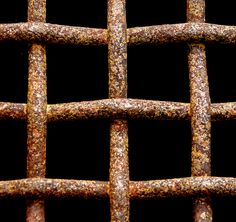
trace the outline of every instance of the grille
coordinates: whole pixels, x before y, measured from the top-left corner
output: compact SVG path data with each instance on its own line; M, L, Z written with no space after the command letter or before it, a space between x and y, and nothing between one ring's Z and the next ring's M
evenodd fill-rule
M211 197L235 196L235 178L211 176L211 121L231 120L235 119L235 102L211 103L209 90L205 48L205 43L217 43L236 44L236 27L232 26L205 23L205 2L201 0L187 0L187 23L158 25L130 28L126 27L126 8L124 0L108 0L107 11L107 29L89 28L61 25L46 23L46 0L28 0L28 23L0 24L0 41L16 41L29 43L28 58L28 90L27 103L0 102L0 119L27 120L27 174L25 179L9 180L0 181L0 197L10 199L21 198L26 199L27 210L26 215L26 221L45 221L45 200L51 198L62 199L60 198L110 199L110 221L129 221L130 215L130 200L143 200L175 198L192 198L194 221L212 221L212 208ZM99 119L109 119L110 149L110 156L109 181L68 179L58 178L52 179L46 177L46 140L48 123L80 120L93 121ZM128 155L128 123L130 119L138 122L143 120L173 120L177 122L186 120L191 122L192 136L191 167L191 176L177 178L146 180L130 180L130 173ZM108 64L109 98L78 102L48 104L47 99L46 48L47 44L108 46ZM190 87L190 103L154 100L136 99L129 98L127 92L127 46L146 45L162 45L173 43L186 44L188 48L188 67Z

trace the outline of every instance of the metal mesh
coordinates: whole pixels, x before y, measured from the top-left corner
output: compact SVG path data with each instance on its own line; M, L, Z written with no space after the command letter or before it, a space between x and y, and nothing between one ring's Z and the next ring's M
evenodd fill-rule
M0 197L10 198L23 197L27 199L27 221L44 221L44 199L51 197L109 198L111 221L129 221L130 199L143 199L177 197L194 197L194 221L212 221L211 196L236 196L236 178L211 176L211 151L210 147L211 133L211 121L231 119L235 119L235 103L214 103L210 102L204 42L236 44L236 28L232 26L227 26L204 23L205 19L205 2L201 0L187 0L187 23L181 24L173 24L131 28L127 29L126 18L125 0L108 0L108 24L107 29L73 27L46 23L46 0L29 0L28 7L28 23L0 24L0 40L26 41L30 43L29 53L28 98L27 104L4 102L0 103L0 119L27 120L27 179L0 181ZM110 166L109 181L100 181L53 179L45 178L46 168L46 146L47 122L63 120L94 119L98 118L110 119ZM145 181L130 181L129 176L128 143L128 119L174 120L190 120L192 129L192 160L191 177L187 178ZM109 99L61 104L47 104L46 63L46 50L45 45L50 43L59 44L84 45L108 45L109 91ZM127 98L127 46L141 44L167 44L181 42L188 44L189 50L188 58L190 86L190 103L182 103L167 101L153 101Z

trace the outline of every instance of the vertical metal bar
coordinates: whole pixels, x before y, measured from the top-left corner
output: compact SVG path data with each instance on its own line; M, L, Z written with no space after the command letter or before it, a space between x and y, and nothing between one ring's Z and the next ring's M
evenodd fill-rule
M28 133L27 144L28 149L27 158L27 177L31 178L36 177L45 177L46 169L46 145L47 103L46 80L46 53L45 46L36 44L31 44L29 47L29 63L28 90L27 115L27 129ZM46 22L46 0L28 0L28 22ZM28 200L27 203L27 209L26 218L27 222L41 222L45 221L44 208L44 200Z
M128 146L128 130L127 121L119 119L111 122L110 129L110 187L109 187L111 219L112 222L120 221L129 222L129 181ZM108 51L109 73L109 98L127 98L127 34L125 0L108 0Z
M192 176L207 176L211 175L211 150L210 146L211 130L210 100L207 71L206 63L205 46L202 44L189 44L189 53L188 57L189 63L190 89L190 102L191 116L192 138ZM198 198L194 200L194 222L208 222L212 221L212 212L211 205L209 196L204 198ZM205 22L205 0L187 0L187 18L188 22Z

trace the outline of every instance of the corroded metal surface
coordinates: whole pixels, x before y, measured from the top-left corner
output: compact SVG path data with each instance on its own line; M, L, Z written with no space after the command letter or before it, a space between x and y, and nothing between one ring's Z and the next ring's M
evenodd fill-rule
M211 129L210 100L208 82L206 67L205 51L205 47L202 45L194 45L190 44L189 61L190 88L191 96L190 111L191 115L192 135L192 176L203 176L210 175L211 170L210 167L210 158L211 160L210 151L210 131Z
M200 23L188 22L189 23L175 24L170 24L151 26L141 27L129 28L127 32L128 34L128 45L151 44L165 44L187 42L217 43L232 44L236 43L236 26L228 26L198 22Z
M46 136L47 112L46 69L46 51L45 46L36 44L29 45L29 65L28 88L27 115L27 158L27 177L31 178L38 177L45 177L46 171ZM28 22L46 22L46 0L28 0ZM27 222L41 222L45 221L44 208L44 201L39 199L35 200L27 200L27 209L26 218Z
M236 119L236 102L211 104L208 84L204 43L215 43L236 44L236 26L228 26L205 23L205 0L187 0L187 23L179 24L170 24L142 27L126 28L126 19L125 0L108 0L108 25L107 29L76 27L46 23L46 0L28 0L28 23L0 24L0 41L25 41L31 44L29 50L29 77L28 100L27 104L0 102L0 119L28 120L28 136L27 179L8 181L0 181L0 198L14 198L19 197L27 199L27 222L45 221L43 199L52 197L61 198L110 198L111 221L129 221L129 199L142 199L180 197L193 197L194 203L194 221L199 222L212 222L212 213L210 201L210 196L236 196L236 178L211 177L210 138L211 121ZM109 181L97 181L48 179L44 178L46 170L46 124L51 121L84 120L98 118L111 119L110 132L110 174ZM129 181L128 150L128 130L127 119L174 120L186 120L191 121L192 129L192 177L186 178L146 181ZM46 50L44 44L52 44L91 45L108 45L109 83L109 99L92 101L47 105L46 80ZM189 44L189 69L191 102L187 103L182 103L167 101L157 101L133 99L127 99L127 45L182 43Z
M46 160L46 133L47 111L47 107L46 84L46 65L45 48L42 46L33 44L30 48L29 53L29 76L28 81L29 85L28 96L27 110L28 130L28 156L27 173L28 177L44 177L46 169L45 170Z
M189 63L190 95L190 110L191 116L192 138L192 150L191 157L192 161L191 176L211 176L211 129L210 100L207 70L206 62L205 45L201 44L197 44L191 43L189 46L189 53L188 57ZM194 222L208 222L212 221L212 214L211 203L210 199L207 195L203 198L196 198L193 205L194 211ZM205 0L187 0L187 18L188 22L205 22Z
M110 206L111 222L117 222L121 221L128 222L129 220L129 177L128 154L128 126L126 120L116 119L111 122L110 127L110 157L109 186ZM109 80L109 98L126 98L127 96L127 31L125 7L125 0L108 0L108 58Z
M222 177L216 177L205 176L201 177L193 177L173 179L158 180L144 181L130 181L130 197L133 199L167 198L174 197L194 197L215 196L236 196L236 178Z
M139 100L140 99L106 99L102 100L89 101L47 105L47 122L56 121L81 120L92 119L112 119L116 118L135 119L165 120L190 120L190 108L188 103L182 103L167 101ZM17 103L0 102L0 119L27 120L27 104ZM212 121L235 120L236 118L236 102L229 102L227 103L212 103L210 111Z
M216 196L231 196L236 197L236 178L224 177L211 177L206 176L202 177L192 177L173 179L142 181L130 181L129 188L130 199L156 199L178 197L204 197L205 195ZM0 198L74 198L109 198L109 183L106 181L97 181L75 180L58 179L38 178L29 178L31 179L26 179L6 181L0 181Z
M65 44L80 45L78 44L85 45L103 45L107 43L107 32L105 29L101 29L81 27L76 27L61 25L52 24L39 22L31 22L29 23L3 24L5 25L0 24L0 41L12 40L19 41L23 41L41 43Z
M127 45L152 44L165 44L187 42L217 43L232 44L236 44L236 26L229 26L205 23L198 23L188 22L190 23L175 24L155 25L153 26L137 27L127 29ZM0 41L6 41L10 40L31 42L53 44L89 45L107 45L107 30L105 29L82 27L78 27L54 24L37 22L31 22L29 23L0 24Z
M27 118L27 108L26 104L19 103L1 102L0 103L0 119L5 119L22 120L26 120Z
M73 103L57 104L48 106L48 121L69 120L84 119L111 118L140 119L169 119L185 119L189 117L189 104L171 102L157 101L152 101L132 99L104 99L106 100L101 100L85 102Z
M73 198L71 197L80 198L97 198L108 197L108 182L96 181L88 181L57 179L33 178L26 179L7 181L0 181L0 198L14 197L33 198L40 198L40 199L48 197L65 198Z

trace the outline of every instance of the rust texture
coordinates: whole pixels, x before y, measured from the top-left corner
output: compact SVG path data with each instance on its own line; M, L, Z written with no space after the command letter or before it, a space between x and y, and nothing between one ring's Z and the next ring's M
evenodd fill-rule
M80 120L93 119L112 119L116 118L137 119L164 120L190 120L190 105L187 103L182 103L166 101L159 101L132 99L103 99L105 100L87 101L58 104L51 104L47 106L47 122L56 121ZM0 102L0 119L27 120L27 105L22 103L18 103ZM229 102L225 103L212 103L210 112L212 121L235 120L236 118L236 102Z
M136 27L127 29L127 45L152 44L166 44L186 42L205 43L213 43L236 44L236 26L229 26L205 23L197 22L199 23L188 22L190 23L157 25L141 27ZM34 43L61 44L82 45L107 45L107 30L105 29L82 27L77 27L62 25L38 22L32 22L28 23L0 24L0 42L12 40L17 41L24 41Z
M27 159L27 177L31 178L38 177L45 177L46 171L46 135L47 113L47 103L46 80L46 51L45 46L36 44L31 44L29 47L29 65L28 88L27 116L27 136L27 146L28 150ZM46 0L28 0L28 22L46 22ZM45 221L44 208L44 201L39 199L35 200L27 200L27 207L26 218L27 222L41 222Z
M103 99L105 100L89 101L74 103L70 103L51 105L48 106L48 121L68 120L85 119L109 118L138 119L160 119L164 120L169 119L186 119L189 115L189 104L171 102L157 101L152 101L132 99Z
M202 177L192 177L160 180L140 181L130 181L129 188L130 199L154 199L186 197L203 197L207 195L222 197L225 196L231 196L236 197L236 178L204 176ZM87 199L92 198L109 198L109 183L106 181L93 181L79 180L57 179L35 178L29 178L27 179L13 180L0 182L0 198L74 198L83 198Z
M27 108L26 104L16 103L4 102L0 102L0 119L5 119L22 120L26 120L27 118Z
M211 176L211 129L210 100L208 80L206 62L205 45L201 44L197 44L191 43L189 46L189 53L188 57L189 63L190 92L190 109L191 117L192 139L192 166L191 170L192 172L192 176ZM206 196L206 197L194 199L193 207L194 219L195 222L208 222L212 221L212 215L211 202L210 197ZM205 22L205 0L187 0L187 22Z
M110 208L111 220L112 222L129 221L129 210L130 206L129 199L129 177L128 154L128 128L127 121L122 119L116 119L111 122L110 127L110 174L109 178L110 184L109 190L110 200ZM127 31L125 7L125 0L108 0L108 58L109 80L109 98L126 98L127 96Z
M78 198L101 198L108 197L108 183L101 181L90 181L82 180L84 181L76 180L55 179L35 178L30 178L26 179L7 181L0 181L0 198L10 198L15 197L20 198L37 198L42 199L47 197L66 198L73 198L71 197Z
M19 41L25 41L35 43L48 43L61 44L84 45L105 45L107 42L107 32L105 29L101 29L81 27L76 27L61 25L53 24L38 22L32 22L28 23L4 24L5 25L0 24L0 41L12 40Z
M211 177L211 164L210 139L211 121L236 120L236 102L220 103L211 104L210 99L206 66L205 43L213 43L236 44L236 26L229 26L205 23L205 0L187 0L187 23L179 24L170 24L131 28L127 29L126 18L125 0L108 0L108 29L77 27L46 23L46 0L28 0L28 23L0 24L0 42L11 40L30 43L29 52L28 104L5 102L0 102L0 119L25 120L28 124L27 131L28 135L27 144L28 151L27 160L27 179L4 181L0 181L0 198L27 198L27 222L45 222L44 207L44 199L52 197L61 198L110 198L111 221L129 221L130 199L140 199L182 197L192 197L194 208L194 222L212 222L211 196L236 196L236 178L216 177ZM99 118L110 119L110 166L109 181L96 181L53 179L45 178L46 168L46 133L47 122L58 121L98 119ZM192 176L187 178L145 181L129 181L128 143L128 119L173 120L184 120L191 121L192 131ZM47 104L46 79L46 49L44 44L100 45L108 45L109 93L109 99L58 104ZM127 98L127 45L179 43L183 42L189 45L189 51L190 103L183 103L168 101L156 101Z
M210 175L210 138L211 121L210 117L210 98L209 93L207 73L206 68L205 51L205 47L202 45L194 45L190 44L189 60L189 64L190 86L191 96L190 111L191 115L192 135L192 176L203 176Z
M236 26L228 26L220 25L205 23L201 23L187 22L189 23L175 24L170 24L158 25L142 27L129 28L127 31L128 39L128 45L150 44L166 44L186 42L205 43L203 42L209 43L213 43L236 44Z
M167 101L158 101L134 99L105 99L103 100L76 102L60 104L54 104L48 105L47 111L48 121L57 121L95 119L112 119L116 118L135 119L165 120L190 120L190 104L186 103L173 102ZM210 113L212 121L235 120L236 118L236 102L229 102L227 103L212 103L210 109ZM0 119L3 114L4 116L5 110L1 115L1 103L0 105ZM23 104L21 108L23 111ZM6 105L6 112L8 109ZM23 113L20 115L23 117Z
M169 198L172 197L202 197L211 195L212 196L236 196L236 178L222 177L202 176L204 177L194 177L171 179L160 180L142 181L130 181L130 198L133 199Z

